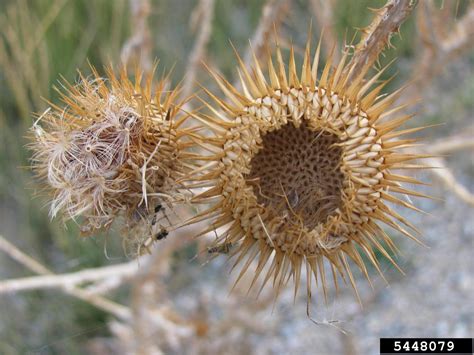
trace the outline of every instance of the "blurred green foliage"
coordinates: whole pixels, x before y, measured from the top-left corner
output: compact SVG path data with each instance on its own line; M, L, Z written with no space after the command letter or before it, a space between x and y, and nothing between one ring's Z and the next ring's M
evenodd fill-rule
M47 106L45 99L58 103L58 95L53 88L62 74L68 81L74 81L77 68L87 71L87 60L99 67L108 62L116 62L123 44L130 32L128 2L124 0L104 1L70 0L32 1L0 1L0 24L2 31L0 38L0 207L1 221L0 233L27 253L58 272L63 272L104 265L111 262L104 257L103 235L87 239L79 237L79 232L74 222L67 222L67 230L59 220L51 223L45 199L36 196L38 189L28 168L30 154L25 148L27 131L35 119L33 113L42 112ZM2 314L0 321L0 353L61 353L76 354L83 353L79 345L92 335L102 335L107 333L106 321L107 314L89 305L56 291L40 291L0 298ZM0 278L24 276L30 274L1 254L0 259ZM124 261L120 245L108 242L108 254L116 257L117 261Z

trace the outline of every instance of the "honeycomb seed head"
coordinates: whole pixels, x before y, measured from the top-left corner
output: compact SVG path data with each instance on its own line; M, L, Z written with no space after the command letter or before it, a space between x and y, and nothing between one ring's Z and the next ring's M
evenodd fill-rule
M404 106L392 107L400 91L381 97L380 93L386 82L375 84L383 71L366 80L363 72L350 83L351 65L346 63L347 53L334 66L330 57L318 77L319 45L313 58L308 40L301 70L297 71L292 48L287 66L277 45L276 61L269 57L266 76L255 56L252 68L248 70L238 55L241 90L237 89L216 72L209 71L227 98L221 99L208 92L218 107L207 104L214 115L207 117L207 125L216 138L202 137L202 141L213 146L203 165L188 176L190 186L198 181L211 187L194 198L195 203L215 202L208 209L192 219L190 223L210 218L210 227L202 233L222 227L224 231L217 240L216 245L239 245L230 254L236 258L234 266L243 265L237 283L254 260L258 261L252 287L263 272L262 288L271 278L277 292L293 277L297 293L303 266L307 271L307 294L310 299L312 280L320 281L326 296L325 260L329 261L333 274L347 277L356 291L348 257L369 277L362 254L380 271L375 251L378 250L396 265L383 245L395 250L394 244L379 224L384 223L411 238L416 239L403 225L416 231L415 227L388 206L387 202L418 210L396 194L421 195L403 187L400 183L417 181L409 177L395 174L391 170L413 168L407 162L424 156L405 153L398 148L410 140L400 139L405 132L396 129L412 117L408 115L391 116Z

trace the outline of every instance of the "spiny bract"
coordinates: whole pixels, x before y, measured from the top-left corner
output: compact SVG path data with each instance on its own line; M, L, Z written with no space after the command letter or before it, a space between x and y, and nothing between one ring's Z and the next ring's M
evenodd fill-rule
M134 82L128 78L124 68L117 77L109 67L106 78L101 78L93 67L93 78L86 78L81 75L79 85L64 84L60 95L66 106L62 108L52 104L38 119L33 128L33 167L44 181L47 189L53 194L50 213L53 217L63 210L67 218L82 217L81 230L87 234L107 227L118 217L123 218L125 230L129 231L135 227L145 225L163 199L171 198L178 178L185 170L181 160L180 138L186 135L186 130L179 127L188 117L180 112L181 102L177 102L178 90L167 90L165 79L152 87L153 73L145 77L137 70Z
M219 228L224 229L216 244L237 246L230 254L237 257L234 266L244 263L237 283L254 260L258 260L251 288L261 273L265 274L261 288L272 278L277 292L293 277L295 285L295 296L300 282L302 266L306 267L308 300L311 296L312 274L316 282L320 280L325 296L327 291L324 259L328 260L337 286L337 274L349 279L355 290L355 284L347 256L369 277L361 253L380 271L374 250L378 250L395 264L383 245L396 249L389 237L377 223L382 222L411 238L416 239L399 222L415 230L412 225L387 205L386 201L417 210L414 206L393 194L423 195L402 187L401 183L420 183L409 176L394 174L393 169L409 169L423 166L406 163L423 156L400 151L415 140L398 138L422 128L395 131L413 116L407 115L391 117L406 106L391 107L401 90L384 97L379 95L386 82L378 83L382 71L365 81L366 72L353 75L347 52L333 68L331 55L318 78L320 44L312 60L308 39L300 75L296 68L293 48L290 52L287 74L280 49L276 45L276 62L269 57L266 78L256 56L249 72L238 55L241 91L219 75L209 70L227 99L221 99L206 90L219 107L207 104L212 114L199 117L215 134L203 137L201 145L210 153L203 160L202 167L194 171L189 179L189 188L207 188L193 199L195 203L213 204L189 223L210 219L210 226L204 233Z

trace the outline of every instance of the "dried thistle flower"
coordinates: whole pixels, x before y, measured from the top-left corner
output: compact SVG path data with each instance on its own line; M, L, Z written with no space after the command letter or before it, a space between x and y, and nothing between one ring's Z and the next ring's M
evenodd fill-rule
M190 223L211 219L210 227L204 233L222 227L226 230L217 240L217 246L240 245L228 254L237 258L234 267L243 263L237 283L254 260L258 261L251 288L261 274L265 274L261 288L271 279L278 293L290 278L294 279L296 295L300 281L302 266L306 267L308 301L311 296L312 277L322 283L323 293L327 294L325 258L329 263L336 286L338 273L346 281L346 275L357 293L347 256L369 277L361 253L380 271L374 250L378 250L396 266L383 244L394 251L396 247L378 223L383 223L413 239L417 239L402 224L415 231L415 227L387 205L387 201L418 211L413 205L395 195L425 196L402 187L401 183L421 183L408 176L395 174L392 170L424 167L408 162L425 156L404 153L399 149L413 143L414 139L399 139L404 135L420 129L395 130L412 117L408 114L389 119L407 105L392 107L401 90L384 97L379 94L388 81L377 83L383 71L365 81L368 69L353 74L353 66L345 65L348 53L333 68L331 55L318 78L320 43L313 58L308 39L300 76L296 68L294 52L291 48L287 72L277 43L276 64L270 55L268 63L268 81L255 55L252 69L248 71L239 56L241 90L237 89L220 75L209 70L227 99L221 99L207 91L220 108L207 104L213 115L200 118L214 133L213 137L202 137L202 146L212 153L205 157L202 167L191 174L189 187L208 187L193 199L195 203L213 203L210 207L192 219ZM349 82L349 77L355 74L355 79Z
M124 227L129 230L139 225L143 226L156 211L156 207L166 198L172 199L177 186L176 181L184 171L179 141L188 131L179 127L188 117L180 112L181 102L177 102L178 90L166 90L166 78L152 87L153 74L144 78L137 69L134 82L130 80L124 68L117 77L111 68L107 68L107 77L103 79L93 67L93 79L88 79L81 75L79 85L72 85L66 82L60 92L65 108L53 104L39 117L33 128L33 168L45 183L47 189L53 196L50 211L52 218L62 210L67 218L82 217L81 229L86 235L108 227L118 217L124 218Z

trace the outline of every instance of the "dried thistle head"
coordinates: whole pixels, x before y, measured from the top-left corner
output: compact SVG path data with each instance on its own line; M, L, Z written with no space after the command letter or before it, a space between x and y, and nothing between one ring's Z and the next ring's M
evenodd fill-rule
M347 275L352 286L356 289L348 257L369 277L361 253L380 271L374 250L378 250L396 265L383 245L395 251L393 242L380 226L380 221L414 240L413 233L402 225L416 231L415 227L387 205L387 202L418 210L399 195L423 195L402 187L401 183L420 183L411 177L394 173L395 169L407 169L419 167L408 162L423 156L400 151L414 140L400 138L418 129L396 130L413 116L396 114L407 105L392 107L401 90L386 96L379 95L387 82L377 83L383 70L365 81L367 69L350 82L353 66L346 64L348 53L333 68L331 56L322 68L322 74L318 76L320 45L312 59L309 39L301 70L296 69L294 53L291 48L287 73L278 44L276 51L276 62L270 57L267 64L268 76L264 74L256 57L249 72L237 54L240 65L239 73L242 89L238 90L221 76L210 72L227 98L223 100L208 92L219 107L207 104L213 114L203 120L214 133L214 138L202 137L203 145L211 154L206 156L202 167L191 173L189 187L209 187L193 199L197 203L214 203L189 223L211 219L209 230L224 227L225 231L217 240L218 245L240 245L229 254L236 257L235 266L243 264L238 281L254 260L258 260L252 286L261 274L265 274L261 288L271 279L278 292L292 276L295 284L295 296L300 282L302 266L306 268L308 300L311 296L312 278L321 284L326 296L325 259L329 262L336 286L338 273L345 281Z
M183 102L177 102L178 90L167 90L166 79L152 86L153 74L144 78L137 69L134 82L129 79L124 68L117 77L111 68L107 68L107 76L103 79L93 67L93 79L80 76L80 84L74 85L65 82L61 95L66 107L60 107L52 104L38 119L33 128L33 168L44 182L47 190L53 195L50 211L52 218L62 211L66 218L82 217L81 229L86 235L107 227L118 217L123 217L126 229L145 223L165 197L172 198L177 186L176 181L184 171L180 150L180 138L186 135L187 130L179 128L188 116L181 113L180 108Z

